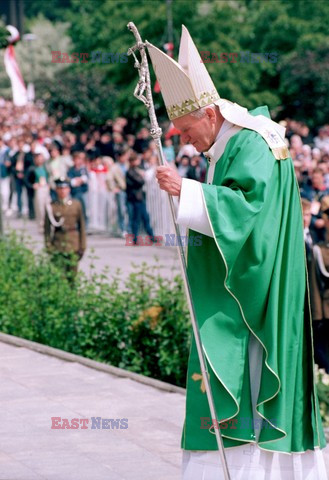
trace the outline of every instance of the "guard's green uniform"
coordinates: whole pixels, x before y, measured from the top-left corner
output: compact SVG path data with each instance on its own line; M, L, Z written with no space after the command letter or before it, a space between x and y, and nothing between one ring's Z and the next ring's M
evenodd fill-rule
M62 201L57 200L53 202L47 207L52 210L47 209L45 219L45 243L47 251L51 254L54 260L63 264L68 272L77 273L78 260L83 256L86 246L86 236L85 225L82 208L80 202L73 199L69 198Z
M319 446L324 447L325 443L313 376L313 354L308 296L306 292L306 275L302 218L298 188L291 159L276 160L267 144L259 134L251 130L243 129L230 138L215 170L213 185L202 184L205 203L214 238L202 234L202 245L188 247L188 274L203 344L208 363L218 420L235 419L234 423L223 424L224 445L228 447L256 441L253 423L244 420L253 418L250 389L248 350L249 335L254 335L263 347L262 370L257 410L264 420L258 443L264 449L283 452L301 452ZM188 368L186 415L181 448L189 450L217 450L216 436L202 422L202 418L211 417L200 373L200 365L193 339ZM258 108L253 114L269 114ZM201 234L190 230L190 235Z

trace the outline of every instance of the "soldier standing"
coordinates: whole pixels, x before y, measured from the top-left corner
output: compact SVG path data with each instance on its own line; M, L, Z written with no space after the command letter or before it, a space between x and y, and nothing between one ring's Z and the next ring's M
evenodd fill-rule
M63 269L68 279L73 280L77 272L78 266L78 262L82 257L86 248L86 236L84 216L80 202L71 198L70 193L70 181L65 178L61 178L55 181L56 187L56 191L58 199L47 205L45 220L45 244L47 252L51 255L52 261Z

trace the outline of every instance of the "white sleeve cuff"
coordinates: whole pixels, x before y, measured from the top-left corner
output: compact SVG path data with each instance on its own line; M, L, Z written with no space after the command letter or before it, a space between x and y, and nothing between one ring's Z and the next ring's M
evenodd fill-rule
M182 182L179 205L177 216L177 223L187 228L190 228L200 233L213 237L209 221L202 191L202 187L200 183L194 180L182 178Z

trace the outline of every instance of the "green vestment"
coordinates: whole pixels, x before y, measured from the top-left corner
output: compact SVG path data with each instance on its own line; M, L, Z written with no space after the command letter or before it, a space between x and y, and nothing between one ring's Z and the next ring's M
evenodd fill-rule
M221 427L225 447L237 446L247 442L255 442L255 435L251 400L248 352L249 335L254 335L263 347L262 369L257 407L257 411L264 420L258 442L259 447L272 451L287 452L302 452L325 444L313 374L313 352L305 260L302 217L298 187L291 158L277 161L264 139L254 131L243 129L230 138L221 157L216 164L213 185L203 184L202 188L208 217L214 238L202 234L202 245L191 241L188 248L188 273L195 309L208 366L218 420L222 422ZM182 439L182 448L189 450L217 450L207 398L203 386L195 342L193 338L188 366L187 383L186 416ZM269 115L267 108L263 107L251 113ZM201 234L190 230L190 236Z

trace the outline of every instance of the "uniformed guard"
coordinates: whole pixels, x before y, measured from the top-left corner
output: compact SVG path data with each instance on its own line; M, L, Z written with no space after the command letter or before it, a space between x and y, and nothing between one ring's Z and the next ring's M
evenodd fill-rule
M52 261L62 268L63 268L69 280L74 279L78 268L78 262L82 257L86 248L86 238L85 223L81 205L79 201L71 198L70 193L70 182L66 177L55 180L57 197L58 199L48 204L46 208L45 225L45 246L47 251L51 256Z

